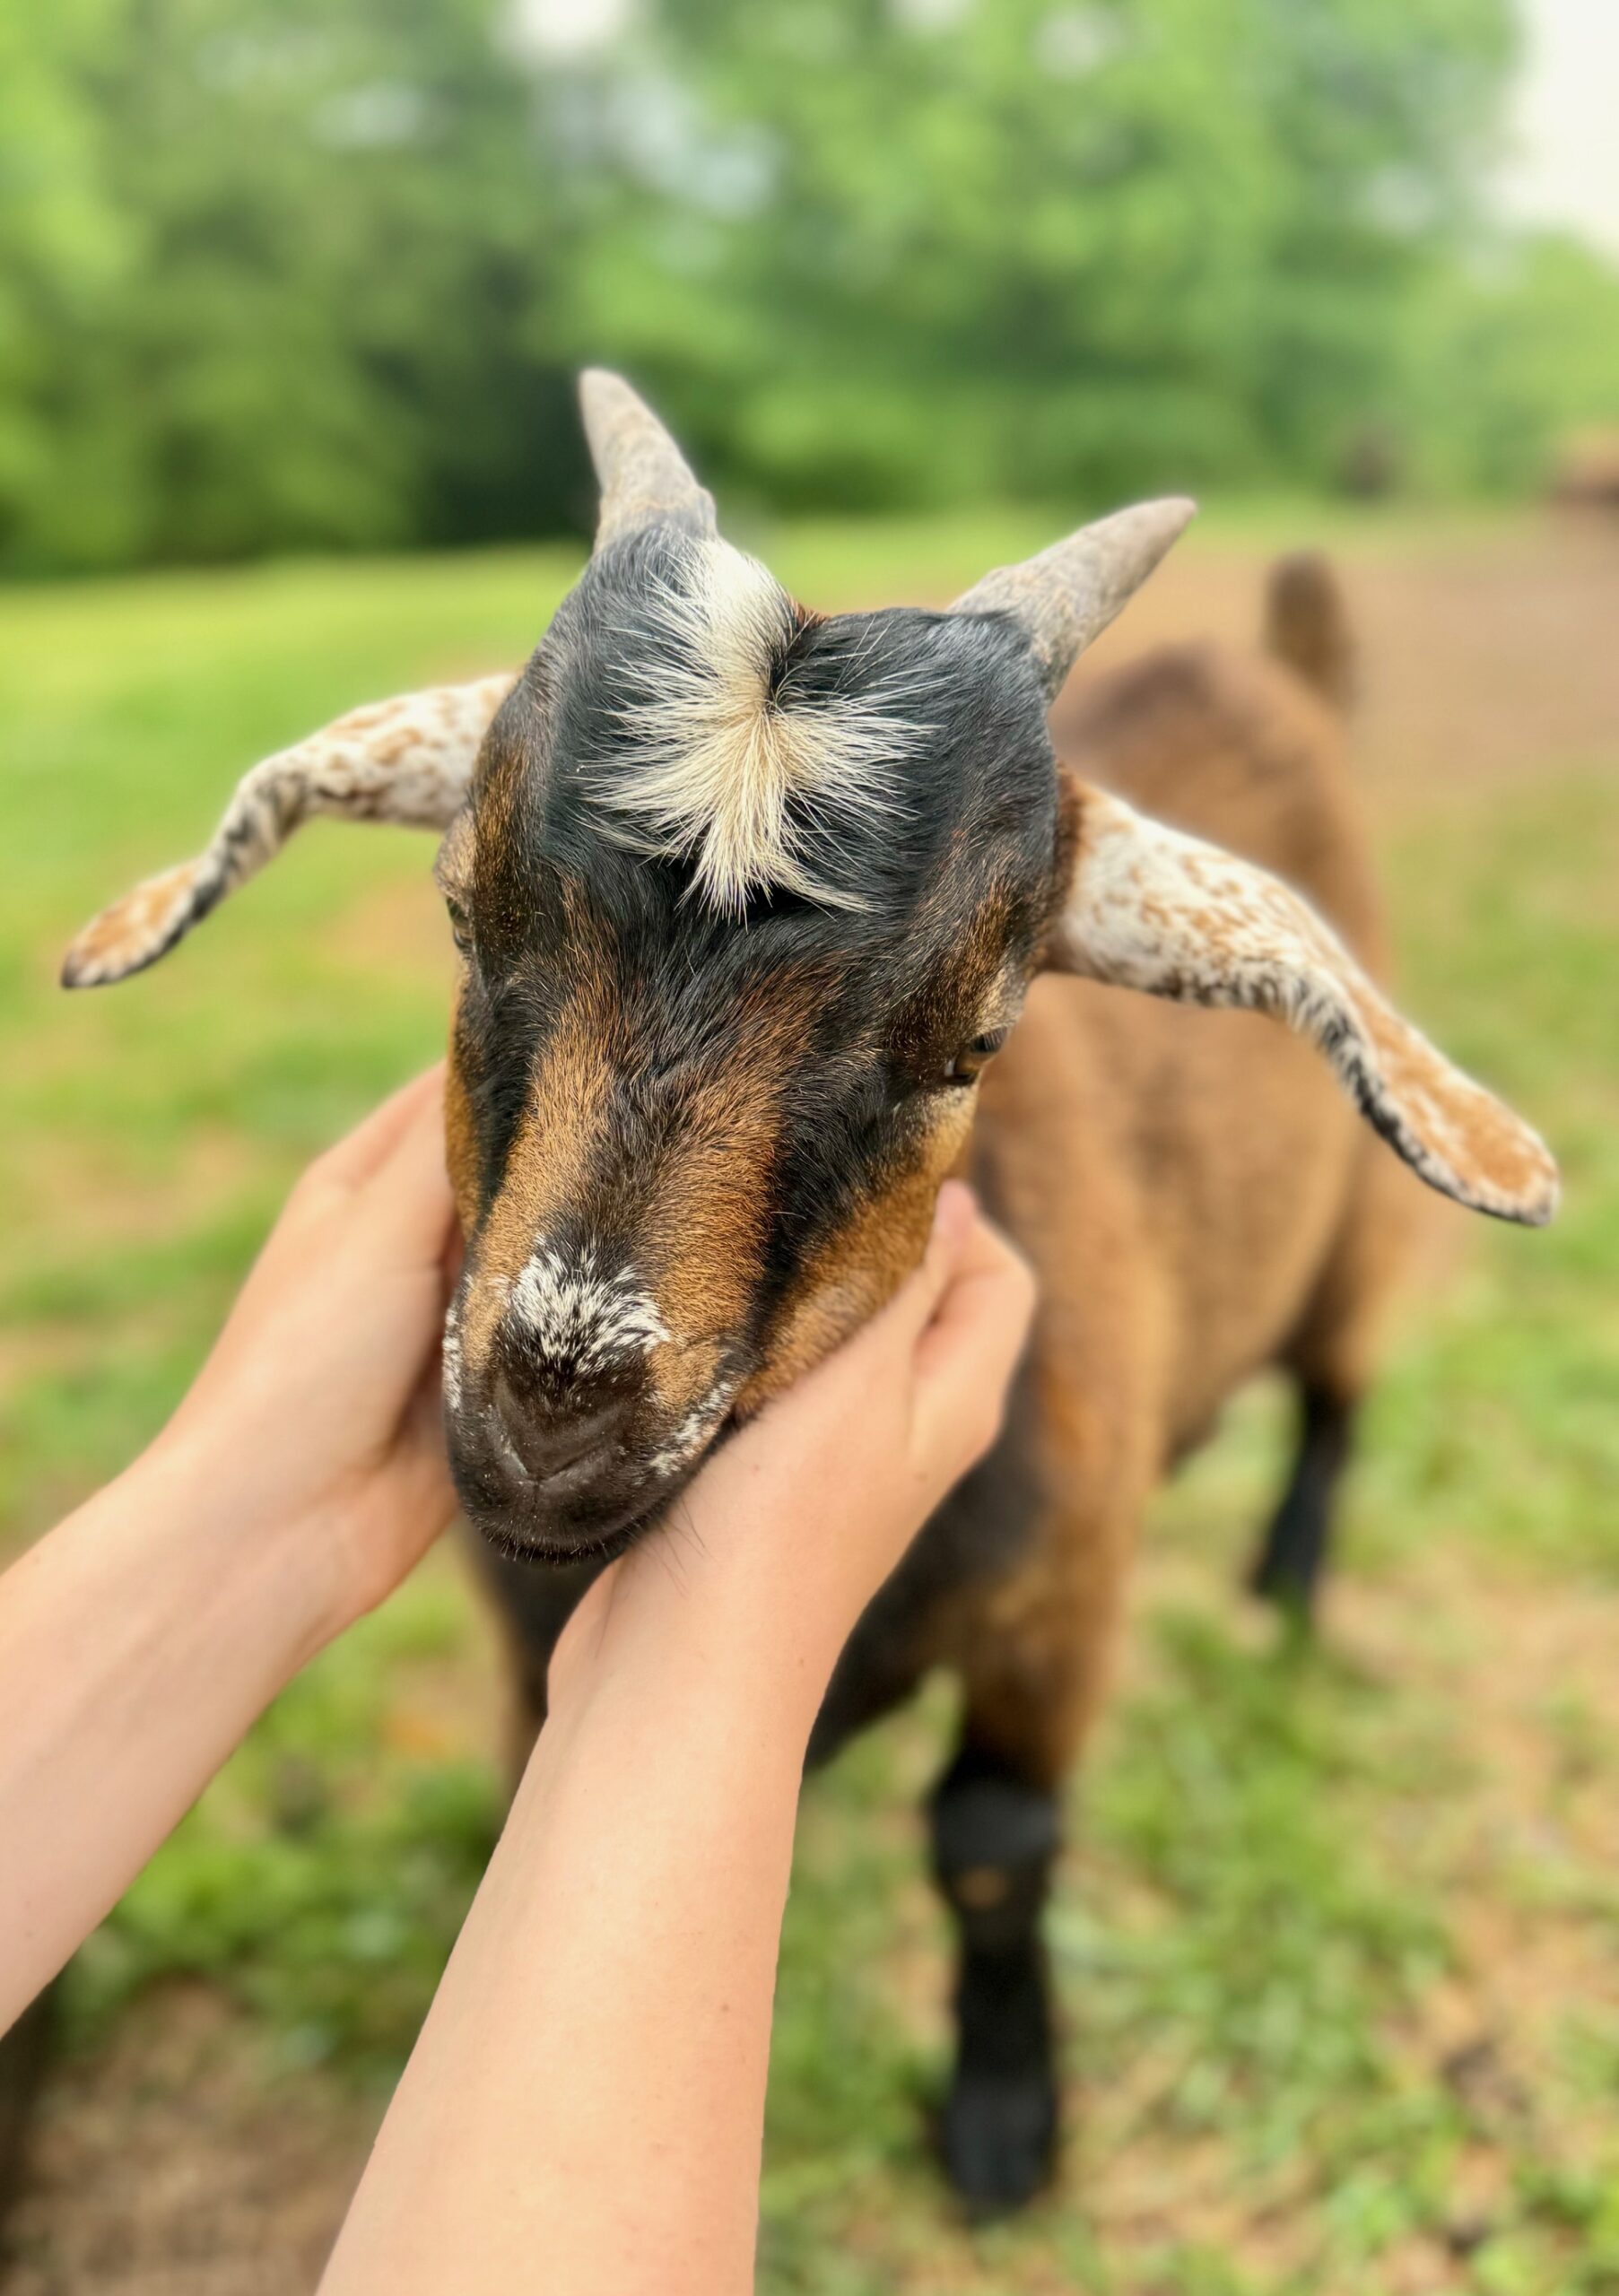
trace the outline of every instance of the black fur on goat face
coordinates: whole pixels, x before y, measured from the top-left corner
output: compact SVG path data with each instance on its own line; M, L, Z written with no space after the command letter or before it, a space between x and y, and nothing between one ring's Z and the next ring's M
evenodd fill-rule
M1058 889L1058 787L1040 683L1021 636L1004 620L902 611L820 619L795 605L765 571L718 540L662 520L600 551L491 727L466 806L448 834L438 867L464 959L452 1039L451 1160L469 1248L450 1328L447 1387L452 1460L468 1513L499 1544L561 1558L621 1542L678 1490L718 1436L869 1313L918 1257L937 1184L964 1147L978 1074L1011 1027L1049 928Z

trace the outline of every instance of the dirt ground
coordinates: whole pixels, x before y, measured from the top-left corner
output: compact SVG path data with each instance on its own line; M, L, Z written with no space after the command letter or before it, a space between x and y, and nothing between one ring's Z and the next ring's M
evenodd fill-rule
M102 2053L61 2065L49 2080L1 2285L14 2296L289 2296L311 2286L359 2169L379 2108L315 2072L265 2075L250 2019L205 1987L168 1987L127 2013ZM1576 768L1612 754L1619 717L1619 528L1548 523L1528 534L1386 554L1362 544L1343 570L1366 665L1358 745L1371 802L1386 818L1423 800L1524 783L1543 767ZM1490 1761L1468 1821L1481 1842L1532 1835L1544 1818L1548 1739L1534 1720L1562 1686L1576 1680L1611 1734L1619 1730L1619 1592L1540 1583L1531 1605L1509 1578L1417 1560L1372 1585L1344 1584L1335 1594L1331 1630L1348 1649L1391 1676L1437 1665ZM1613 1997L1612 1970L1565 1965L1566 1933L1501 1909L1484 1891L1458 1915L1464 1961L1432 2000L1432 2026L1410 2045L1441 2055L1478 2093L1484 2120L1522 2115L1546 2014L1583 1990ZM1256 616L1256 559L1245 552L1177 556L1097 653L1098 667L1153 641L1198 631L1246 639ZM1217 2238L1223 2206L1216 2181L1200 2195L1191 2161L1122 2157L1096 2185L1102 2214L1191 2213ZM1611 1799L1576 1799L1575 1822L1619 1865L1619 1825ZM1444 2289L1455 2256L1413 2250L1403 2287ZM1188 1567L1176 1555L1145 1561L1136 1602L1150 1606ZM1074 2117L1087 2151L1103 2141L1113 2103L1079 2097ZM1485 2146L1479 2152L1477 2208L1487 2214L1500 2169ZM1439 1608L1458 1629L1437 1654L1430 1622ZM1231 1600L1210 1578L1201 1598Z
M1360 654L1357 758L1369 793L1380 806L1475 784L1488 788L1520 783L1545 766L1576 766L1612 757L1619 723L1619 649L1614 637L1619 604L1619 521L1568 517L1504 535L1387 555L1363 547L1336 558ZM1249 552L1173 553L1127 613L1086 658L1092 674L1149 646L1198 632L1245 644L1254 636L1261 561Z

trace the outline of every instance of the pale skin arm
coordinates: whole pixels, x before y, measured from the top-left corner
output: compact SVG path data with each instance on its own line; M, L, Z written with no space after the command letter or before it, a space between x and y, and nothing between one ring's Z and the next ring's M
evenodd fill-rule
M722 2291L750 2284L771 1989L803 1752L820 1694L849 1626L935 1502L989 1442L1031 1307L1028 1274L951 1187L923 1268L875 1322L725 1449L692 1487L683 1516L598 1582L553 1665L553 1711L330 2267L335 2289ZM299 1183L196 1386L152 1449L0 1578L0 1827L9 1880L0 1908L0 2031L110 1907L267 1702L310 1656L396 1585L454 1511L439 1428L437 1347L454 1244L436 1073L397 1095Z
M751 2288L771 1999L802 1761L819 1699L851 1623L936 1502L990 1442L1032 1305L1029 1274L954 1187L944 1193L926 1265L879 1318L723 1450L692 1487L688 1521L655 1535L600 1581L569 1629L553 1667L553 1711L393 2105L322 2286L327 2296L405 2296L453 2287L463 2296L725 2296Z
M402 1578L455 1511L439 1427L436 1352L455 1224L443 1165L440 1077L434 1071L398 1094L304 1174L265 1248L207 1364L168 1429L129 1470L38 1543L0 1580L0 1829L7 1881L0 1898L0 2031L4 2031L109 1909L269 1701L310 1657Z

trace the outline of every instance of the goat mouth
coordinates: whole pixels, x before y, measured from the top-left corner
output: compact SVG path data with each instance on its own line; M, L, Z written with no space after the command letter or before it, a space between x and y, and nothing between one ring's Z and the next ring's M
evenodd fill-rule
M614 1481L610 1486L594 1484L573 1490L549 1490L544 1483L506 1478L498 1492L485 1485L462 1493L468 1516L480 1535L502 1555L544 1565L568 1565L584 1561L610 1559L631 1544L645 1515L663 1495Z
M480 1519L474 1525L487 1544L505 1560L543 1568L561 1569L585 1563L608 1563L628 1551L643 1527L639 1521L587 1540L561 1540L537 1533L528 1526L516 1527L508 1521Z
M486 1476L457 1477L467 1516L482 1537L506 1559L553 1568L614 1560L661 1522L718 1447L736 1431L736 1415L728 1413L700 1449L674 1466L626 1465L621 1472L587 1485L564 1474L544 1482L502 1475L500 1489L492 1489Z

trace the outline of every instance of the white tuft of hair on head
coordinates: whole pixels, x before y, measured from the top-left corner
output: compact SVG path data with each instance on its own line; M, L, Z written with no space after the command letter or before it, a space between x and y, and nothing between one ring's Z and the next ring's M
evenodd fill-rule
M771 691L776 665L797 628L792 602L765 567L717 537L693 545L678 582L661 582L648 602L650 619L663 644L656 662L628 664L638 690L621 713L628 749L591 782L593 797L616 817L614 834L640 851L694 858L694 889L718 913L738 916L752 892L779 888L825 906L858 909L865 898L829 878L816 865L817 851L835 843L840 827L887 815L899 803L892 769L927 730L901 711L905 692L892 683L867 694L795 700L788 685Z

